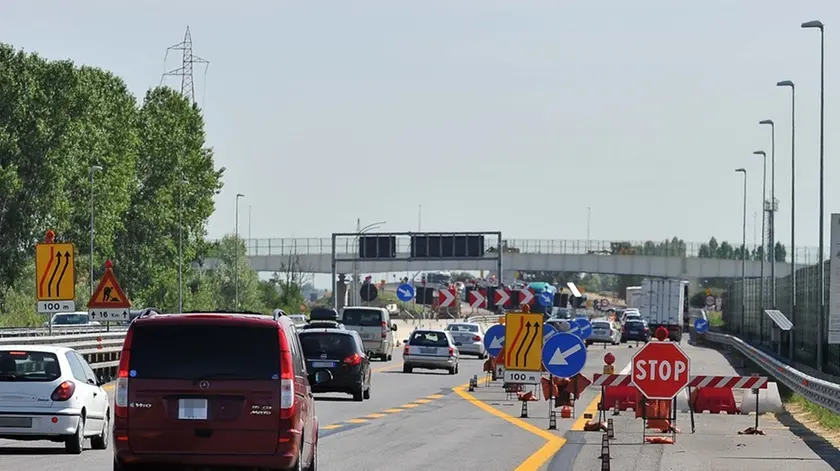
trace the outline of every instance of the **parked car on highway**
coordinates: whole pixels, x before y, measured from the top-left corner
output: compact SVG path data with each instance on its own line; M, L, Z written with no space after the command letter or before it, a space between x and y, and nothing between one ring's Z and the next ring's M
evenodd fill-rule
M467 354L474 355L482 359L488 357L484 345L484 332L482 326L477 323L460 322L450 324L445 328L451 335L460 354Z
M641 319L631 319L626 321L622 327L621 340L622 343L629 341L635 341L647 343L650 339L651 335L648 325Z
M165 468L179 466L199 469L213 466L282 469L311 469L317 466L318 424L310 383L319 384L330 380L330 372L321 369L308 379L301 344L292 320L276 311L273 317L252 313L209 312L165 315L149 310L129 325L119 363L115 395L113 438L114 470Z
M609 343L613 345L617 345L620 343L621 333L614 323L605 319L596 319L591 322L592 329L592 333L585 341L588 346L594 343Z
M391 361L394 343L393 332L397 330L397 325L392 323L389 312L383 308L358 306L352 306L343 308L341 321L347 329L357 331L364 342L365 350L371 358L376 357L384 361Z
M0 350L0 439L23 440L46 440L64 443L66 453L81 454L85 440L89 438L93 449L102 450L107 449L110 436L110 400L100 381L86 361L74 350L67 347L22 345L18 346L3 346Z
M433 369L445 369L451 374L457 374L459 370L459 352L449 332L442 330L423 330L414 330L406 341L403 353L403 373L412 373L414 368Z
M321 370L330 371L331 379L313 386L312 391L316 393L335 392L343 393L352 395L355 401L362 401L370 398L371 380L371 374L370 361L365 352L363 342L357 332L351 330L335 329L308 329L298 334L300 339L310 378L314 378L314 374Z

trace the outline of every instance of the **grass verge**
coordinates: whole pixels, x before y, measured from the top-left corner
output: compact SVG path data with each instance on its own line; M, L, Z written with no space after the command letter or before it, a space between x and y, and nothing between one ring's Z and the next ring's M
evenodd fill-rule
M798 394L794 394L786 400L788 405L793 405L795 409L800 409L803 414L807 415L810 419L814 420L822 427L831 432L840 432L840 415L837 414L821 406L809 401L804 397Z

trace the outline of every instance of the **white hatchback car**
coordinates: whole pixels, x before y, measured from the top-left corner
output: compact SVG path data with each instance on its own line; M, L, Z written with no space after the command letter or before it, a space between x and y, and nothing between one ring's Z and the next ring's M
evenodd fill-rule
M90 438L92 449L107 450L110 433L110 401L100 382L84 358L69 347L21 345L17 346L0 346L0 439L21 440L47 440L55 442L64 442L67 453L78 454L83 450L85 438Z

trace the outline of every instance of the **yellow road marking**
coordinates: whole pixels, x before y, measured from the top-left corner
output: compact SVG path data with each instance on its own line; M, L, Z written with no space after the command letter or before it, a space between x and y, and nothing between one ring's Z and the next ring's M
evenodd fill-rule
M424 404L432 402L432 400L426 399L419 399L414 401L414 402L420 404Z
M564 438L536 427L520 419L511 416L487 404L465 391L469 384L467 384L452 388L455 393L475 406L516 426L546 440L546 443L517 467L514 471L537 471L554 456L554 454L567 442Z
M407 403L409 404L405 404L399 407L403 408L412 408L420 406L417 404Z
M347 423L358 424L369 422L367 420L363 419L351 419L346 421Z
M375 414L370 414L364 417L369 418L379 418L384 417L388 414L373 413Z
M435 394L427 396L428 399L440 399L444 397L444 395L438 394Z
M588 419L585 418L585 414L592 414L594 419L597 415L598 411L597 409L602 395L598 393L591 403L587 406L583 413L577 418L570 428L570 430L575 431L582 431Z
M401 412L405 409L395 408L390 408L392 409L387 409L382 412L390 413L394 413Z
M328 425L320 427L321 430L333 430L342 427L342 424L331 424L333 425Z

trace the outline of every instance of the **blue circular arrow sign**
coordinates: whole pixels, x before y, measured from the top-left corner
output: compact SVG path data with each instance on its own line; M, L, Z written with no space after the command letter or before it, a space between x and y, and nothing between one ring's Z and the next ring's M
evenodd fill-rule
M553 294L547 291L544 291L539 294L538 298L538 302L540 306L544 307L553 306Z
M587 351L584 343L582 339L574 334L559 332L545 342L542 353L542 361L545 368L548 372L555 376L566 378L570 378L581 372L585 365L587 358Z
M588 338L592 333L592 329L590 321L584 317L579 317L574 319L574 323L578 330L576 333L580 338L584 340Z
M544 323L543 343L544 342L545 342L551 337L558 332L556 328L552 325L547 323Z
M707 332L709 328L709 324L707 320L700 318L699 318L695 320L694 325L695 329L697 333L705 333Z
M397 296L400 301L407 302L412 300L415 296L415 290L413 286L409 284L400 284L397 289Z
M505 335L505 326L500 324L495 324L488 329L485 333L483 343L487 353L495 357L499 355L504 345Z

